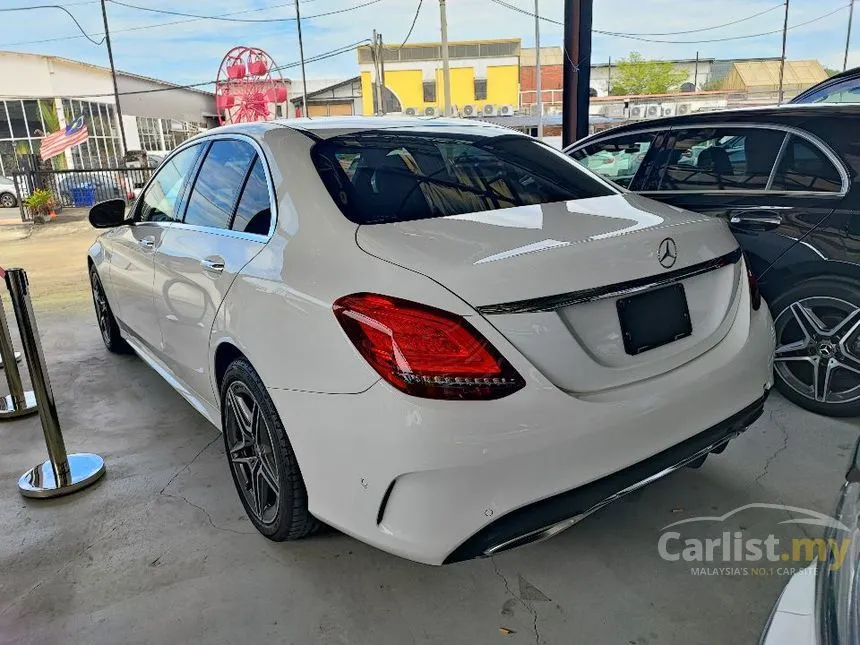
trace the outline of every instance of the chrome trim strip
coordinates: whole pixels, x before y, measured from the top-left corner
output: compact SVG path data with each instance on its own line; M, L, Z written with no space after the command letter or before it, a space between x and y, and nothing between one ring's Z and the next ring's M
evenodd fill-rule
M717 441L674 464L613 494L573 517L508 540L489 548L484 551L484 556L490 556L524 543L533 544L549 539L578 523L592 514L628 495L684 467L695 460L712 452L737 437L742 431L737 431L721 438ZM528 539L536 536L535 539Z
M839 192L807 191L779 191L759 189L759 190L726 189L722 190L676 190L656 191L652 190L646 191L635 191L635 194L646 196L673 195L728 195L783 197L811 197L839 199L845 196L845 193Z
M726 255L658 276L650 276L626 282L585 290L493 305L478 306L475 310L484 315L550 312L569 306L597 300L627 296L659 288L718 269L736 264L742 257L742 251L738 248Z
M786 133L781 144L774 162L765 187L765 190L771 190L777 169L782 161L790 139L791 135L790 133Z

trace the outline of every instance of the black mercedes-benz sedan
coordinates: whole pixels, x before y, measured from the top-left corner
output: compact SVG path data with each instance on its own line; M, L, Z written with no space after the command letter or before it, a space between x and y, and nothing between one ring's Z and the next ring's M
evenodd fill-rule
M774 366L777 386L784 395L808 410L831 416L860 416L860 161L860 105L814 104L695 113L627 124L580 140L564 151L600 175L630 190L672 205L727 219L742 248L774 316L777 341Z

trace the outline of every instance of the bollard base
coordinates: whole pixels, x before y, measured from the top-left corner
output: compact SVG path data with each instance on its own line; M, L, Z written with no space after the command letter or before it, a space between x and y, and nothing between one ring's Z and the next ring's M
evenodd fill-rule
M16 351L14 354L16 363L20 363L22 358L22 354L21 353ZM3 369L4 364L2 358L0 358L0 369Z
M5 419L16 418L30 415L38 412L38 408L34 392L30 391L25 391L25 404L19 407L16 407L11 395L7 395L4 397L0 397L0 420Z
M68 461L70 472L70 483L64 486L59 484L55 479L52 464L48 461L38 465L20 477L18 483L19 492L25 497L40 498L50 498L73 493L94 483L105 473L105 465L103 460L100 456L90 453L68 454Z

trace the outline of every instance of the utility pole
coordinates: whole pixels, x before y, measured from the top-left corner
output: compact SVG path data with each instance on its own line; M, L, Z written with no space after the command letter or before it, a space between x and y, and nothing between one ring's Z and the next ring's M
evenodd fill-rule
M566 146L588 134L589 118L591 51L593 0L565 0L565 18L563 48L564 52L563 109L563 145Z
M852 25L853 14L854 4L854 0L851 0L850 5L848 23L846 42L844 58L843 65L843 71L847 71L847 62L850 44Z
M535 76L536 101L537 113L537 135L538 139L543 139L544 134L543 123L542 80L541 79L541 59L540 26L539 0L535 0Z
M443 70L444 111L444 116L450 116L451 112L451 93L450 74L447 25L446 0L439 0L440 9L441 43Z
M382 115L386 115L385 102L385 93L384 91L386 86L385 79L384 47L383 38L381 32L378 35L378 47L377 52L379 68L380 86L380 111Z
M377 32L374 28L372 38L372 55L374 66L374 73L375 77L374 92L376 106L375 115L379 115L383 112L382 99L382 83L380 67L379 37Z
M778 105L781 105L784 99L784 73L786 58L786 47L789 11L790 0L785 0L785 8L784 25L782 35L782 48L780 68L778 98Z
M101 4L105 33L105 37L111 72L116 110L120 131L123 154L128 151L124 126L123 121L123 115L121 107L118 89L116 73L112 51L108 19L106 8L106 0L101 0Z
M303 43L301 25L301 18L300 13L299 0L295 0L295 4L297 28L298 41L300 52L300 57L302 80L303 89L302 102L302 117L308 117L307 106L307 88L305 68L305 61L303 49Z
M699 57L699 53L697 50L696 55L694 71L694 84L693 82L694 87L693 91L695 92L698 91L698 77Z
M607 82L607 95L611 95L611 75L612 63L611 56L609 56L608 59Z

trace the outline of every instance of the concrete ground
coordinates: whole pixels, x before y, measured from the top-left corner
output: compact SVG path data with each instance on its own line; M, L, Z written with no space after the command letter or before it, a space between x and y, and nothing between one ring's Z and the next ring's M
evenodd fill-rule
M656 550L662 526L691 516L720 515L754 502L782 503L830 514L860 423L829 419L803 412L775 394L762 418L720 456L711 457L700 470L683 470L607 508L553 540L481 560L438 568L415 564L380 552L332 530L298 543L271 543L257 534L244 515L228 473L221 436L140 360L106 353L87 300L83 251L95 232L73 227L0 243L0 265L9 266L8 258L30 267L43 343L69 451L94 451L105 457L109 473L95 487L66 498L36 502L19 497L15 480L46 455L37 418L0 423L0 643L172 643L263 643L379 645L516 643L637 645L754 643L787 577L779 574L692 576L689 563L663 561ZM717 525L686 525L686 536L741 530L761 538L772 532L783 538L801 534L799 525L780 525L786 513L750 508ZM59 243L68 253L43 250Z

